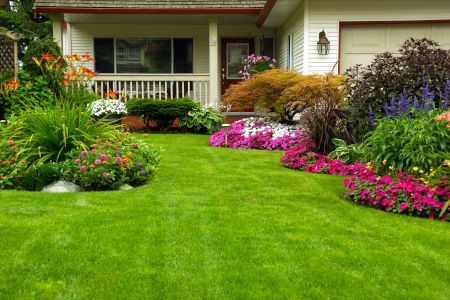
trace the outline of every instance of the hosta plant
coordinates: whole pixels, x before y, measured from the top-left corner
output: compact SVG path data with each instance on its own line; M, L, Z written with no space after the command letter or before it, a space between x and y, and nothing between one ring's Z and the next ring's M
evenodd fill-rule
M210 134L215 132L219 130L222 126L224 119L220 112L212 107L208 106L201 107L195 108L188 112L186 116L182 117L180 121L180 126L186 129L191 132L200 133L205 133Z

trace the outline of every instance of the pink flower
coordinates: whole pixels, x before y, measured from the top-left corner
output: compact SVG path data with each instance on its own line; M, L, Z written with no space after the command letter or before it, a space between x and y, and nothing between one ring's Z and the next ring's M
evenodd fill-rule
M106 177L105 178L109 177L109 173L106 173L106 172L102 174L102 177Z
M107 155L102 153L103 154L100 154L99 158L103 160L107 158Z
M97 159L93 162L97 165L101 164L101 160L99 159Z
M95 169L95 165L91 165L89 166L91 169Z
M87 168L85 165L81 165L83 166L80 166L80 170L84 172L85 170L86 172Z
M118 157L115 158L116 163L117 162L121 162L122 160L122 158L118 156Z
M76 159L75 162L76 163L78 164L82 162L81 161L80 159Z
M6 144L8 145L6 146L13 146L15 142L12 140L8 140Z

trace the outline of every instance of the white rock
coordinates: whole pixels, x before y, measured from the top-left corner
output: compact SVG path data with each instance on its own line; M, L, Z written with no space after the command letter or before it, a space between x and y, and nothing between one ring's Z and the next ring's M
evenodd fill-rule
M133 189L133 187L127 184L122 185L119 189L120 190L129 190Z
M61 180L58 181L53 183L43 188L43 192L54 193L74 192L81 192L81 187L73 183Z

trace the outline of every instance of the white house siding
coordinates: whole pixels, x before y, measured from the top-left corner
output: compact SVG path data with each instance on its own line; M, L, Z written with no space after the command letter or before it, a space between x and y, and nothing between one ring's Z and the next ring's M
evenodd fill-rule
M308 73L322 73L331 71L338 60L339 34L339 21L393 21L440 20L450 20L450 1L446 0L373 0L369 1L355 0L309 0L309 18L308 55ZM331 44L330 54L326 56L318 56L316 46L319 32L324 29ZM337 66L334 71L337 72Z
M293 43L294 47L293 52L294 57L293 62L293 66L298 72L303 72L304 40L304 1L294 12L283 25L283 26L277 29L276 36L276 55L279 67L285 69L287 66L287 46L288 36L292 33L293 39Z

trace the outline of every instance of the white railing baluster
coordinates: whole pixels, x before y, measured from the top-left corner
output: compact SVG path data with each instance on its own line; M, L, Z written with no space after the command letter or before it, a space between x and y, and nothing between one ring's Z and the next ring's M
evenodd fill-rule
M187 87L188 92L188 96L189 98L193 98L191 94L191 81L188 81L188 89Z
M150 81L147 81L147 89L146 98L150 98Z
M186 97L185 96L185 83L186 82L182 81L182 98Z

